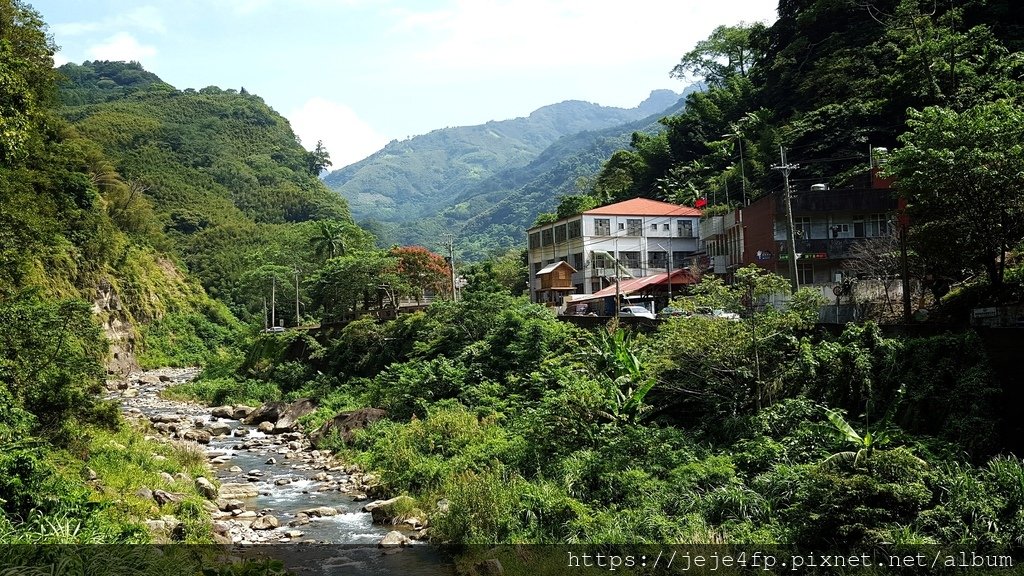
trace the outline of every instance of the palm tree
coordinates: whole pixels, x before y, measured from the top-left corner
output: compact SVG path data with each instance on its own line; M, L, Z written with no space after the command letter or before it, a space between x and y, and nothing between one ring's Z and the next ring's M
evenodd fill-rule
M314 237L312 241L315 253L318 257L325 260L345 255L345 240L341 223L330 220L323 220L317 222L319 229L319 235Z

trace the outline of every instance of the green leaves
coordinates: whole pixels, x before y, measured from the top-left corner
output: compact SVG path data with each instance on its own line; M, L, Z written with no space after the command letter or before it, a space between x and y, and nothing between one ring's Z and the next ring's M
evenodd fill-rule
M1024 148L1019 144L1024 122L1024 110L1019 103L1004 100L975 106L959 112L946 108L932 107L910 112L909 131L900 138L903 146L891 153L885 168L886 174L895 178L897 188L908 201L912 225L910 241L935 276L959 281L963 269L984 271L992 287L998 292L1002 284L1005 265L1005 252L1024 239Z

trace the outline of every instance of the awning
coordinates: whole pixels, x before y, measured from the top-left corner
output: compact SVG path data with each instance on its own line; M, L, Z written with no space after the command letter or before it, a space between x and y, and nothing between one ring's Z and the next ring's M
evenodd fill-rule
M669 273L660 274L638 278L623 279L619 281L618 292L620 296L629 296L647 290L669 286ZM581 302L613 297L617 294L615 284L592 294L582 294L573 296L571 302ZM671 285L681 285L696 284L697 280L688 269L679 269L672 272L671 277Z

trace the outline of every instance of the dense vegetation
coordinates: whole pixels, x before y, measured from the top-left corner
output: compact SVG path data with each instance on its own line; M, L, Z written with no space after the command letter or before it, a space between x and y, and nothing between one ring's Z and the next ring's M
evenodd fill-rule
M306 335L265 336L246 356L219 363L187 391L213 402L235 402L284 397L316 397L321 407L306 423L314 427L340 411L369 406L387 409L387 417L344 443L338 436L323 441L378 475L385 493L412 496L394 510L398 515L430 517L432 539L460 543L792 543L819 549L929 543L971 546L978 550L1016 549L1024 537L1021 494L1024 462L1004 454L1009 439L1001 436L999 404L1004 397L976 334L897 339L884 336L876 325L850 326L838 336L813 331L818 300L801 292L787 310L750 305L750 298L787 290L786 280L747 268L733 287L709 278L678 306L713 306L742 312L743 321L697 317L672 319L647 335L616 329L588 332L555 319L546 308L473 284L461 302L436 302L427 311L384 322L361 319L318 341Z
M204 457L193 449L152 444L122 422L114 405L98 399L112 342L138 354L142 365L206 363L203 378L176 392L220 404L312 396L320 406L304 423L312 429L345 409L382 407L388 416L346 441L335 435L321 441L376 475L384 492L410 495L393 512L429 519L432 539L457 543L795 543L815 549L937 543L1020 553L1024 538L1024 463L1006 418L1015 392L986 353L990 342L973 332L916 337L890 337L873 324L847 326L840 335L815 331L818 300L808 292L793 294L787 309L766 305L768 295L787 292L785 280L747 268L730 287L708 277L676 306L733 310L743 318L674 318L643 334L613 327L587 331L557 320L548 310L511 295L525 284L520 254L508 252L466 270L470 282L459 301L441 300L414 314L394 315L395 302L451 289L444 258L417 247L375 248L375 238L352 223L345 203L316 179L329 157L301 149L285 120L245 90L176 90L134 64L93 62L52 69L53 48L37 15L18 0L0 0L0 373L0 536L6 542L147 542L143 519L170 513L183 521L180 540L205 542L209 528L190 483L160 475L201 472ZM911 0L861 3L785 0L775 25L722 28L681 60L676 74L702 76L708 90L688 96L686 109L662 121L663 132L637 127L630 150L613 151L585 197L569 197L557 208L562 216L593 203L642 195L683 201L729 180L728 203L775 187L769 165L779 143L790 147L813 179L855 184L867 168L859 150L869 143L896 147L889 164L919 223L915 248L937 279L975 268L993 293L1009 299L1023 277L1010 258L1021 240L1020 52L1019 17L1009 1L968 2L930 12ZM564 186L616 136L591 147L576 139L559 141L579 163L555 153L537 158L525 184L502 172L529 200ZM290 324L313 318L328 321L316 335L301 331L244 337L234 314L258 325L269 286L299 300L277 315ZM160 506L136 493L143 486L191 493L183 501ZM946 226L965 231L953 250L936 245ZM497 202L495 210L522 219L527 211ZM191 567L168 556L155 569ZM453 211L479 207L466 195Z
M262 299L269 296L272 275L289 284L295 271L310 272L320 263L312 247L322 228L316 222L333 222L349 246L373 244L371 239L351 224L345 201L327 189L317 177L330 158L321 148L308 153L297 141L287 121L256 96L244 91L211 86L200 90L177 90L130 62L86 62L81 65L66 64L60 68L62 113L79 134L98 144L107 160L94 168L101 180L108 171L116 171L126 182L129 195L120 200L119 212L150 228L149 242L176 255L200 280L205 289L243 319L262 319ZM142 213L138 204L152 205Z
M894 150L882 169L909 204L910 252L921 261L919 278L937 299L965 281L971 303L997 304L1020 299L1020 286L1003 286L1008 253L1018 247L1024 235L1014 223L1024 204L1019 177L1023 163L1018 141L1021 100L1022 13L1012 1L978 0L950 3L904 0L849 2L786 0L779 3L779 19L773 24L722 26L683 57L671 73L681 78L702 78L708 89L688 96L686 111L663 120L666 130L653 136L637 135L630 149L616 152L607 161L589 193L603 203L641 195L688 204L703 196L723 209L780 189L783 181L771 165L780 163L780 146L789 149L787 161L801 166L791 180L796 191L820 182L836 187L867 187L869 182L869 146Z

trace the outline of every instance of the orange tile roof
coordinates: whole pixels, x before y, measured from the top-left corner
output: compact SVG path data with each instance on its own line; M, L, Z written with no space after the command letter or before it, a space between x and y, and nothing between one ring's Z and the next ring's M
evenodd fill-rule
M635 198L586 211L582 214L591 215L614 215L637 216L701 216L702 212L695 208L644 198Z

